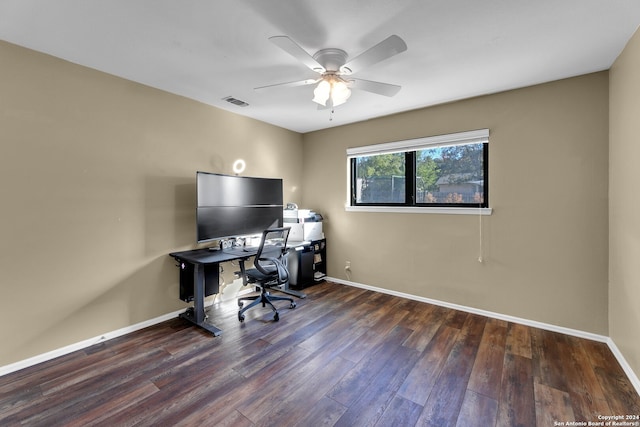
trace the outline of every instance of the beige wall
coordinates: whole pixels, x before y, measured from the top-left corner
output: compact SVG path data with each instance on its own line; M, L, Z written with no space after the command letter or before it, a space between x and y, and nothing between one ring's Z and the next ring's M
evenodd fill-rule
M640 32L637 32L613 65L610 72L610 200L609 304L610 335L634 371L640 374L640 193L638 186L640 179L640 78Z
M608 214L608 72L601 72L584 76L405 113L360 123L311 133L304 136L304 205L322 212L326 217L325 229L328 240L329 275L346 280L604 335L608 334L607 302ZM489 175L491 216L482 218L484 263L478 263L480 219L477 215L395 214L345 212L346 188L346 148L405 139L479 129L490 128ZM351 261L351 275L347 276L343 268L347 260Z
M168 252L195 247L195 170L230 173L232 161L242 156L248 163L246 175L284 178L285 200L300 203L302 145L301 135L2 42L0 42L0 201L0 366L8 364L177 310L185 306L178 298L178 272Z

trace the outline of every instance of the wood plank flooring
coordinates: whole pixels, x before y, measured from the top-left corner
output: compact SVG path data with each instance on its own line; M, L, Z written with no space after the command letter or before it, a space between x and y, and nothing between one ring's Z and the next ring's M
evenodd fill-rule
M297 309L282 308L279 322L273 322L271 312L260 307L247 311L245 323L238 323L236 301L214 305L210 314L212 322L224 330L217 338L177 318L0 378L0 426L313 426L557 426L567 422L596 422L599 416L640 415L640 398L605 344L333 283L324 283L307 289L308 298L298 301Z

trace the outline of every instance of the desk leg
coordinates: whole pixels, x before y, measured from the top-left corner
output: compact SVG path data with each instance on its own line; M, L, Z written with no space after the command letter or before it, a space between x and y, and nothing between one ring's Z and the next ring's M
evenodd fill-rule
M243 282L243 286L246 286L247 284L247 279L245 265L245 258L241 258L240 260L239 258L239 265L241 273L240 272Z
M204 297L205 291L204 266L201 264L196 264L194 267L194 315L195 321L199 324L205 321Z
M194 264L194 305L193 310L188 310L180 315L179 317L184 319L210 332L215 336L219 336L222 332L220 329L206 321L204 305L205 291L205 285L204 264Z

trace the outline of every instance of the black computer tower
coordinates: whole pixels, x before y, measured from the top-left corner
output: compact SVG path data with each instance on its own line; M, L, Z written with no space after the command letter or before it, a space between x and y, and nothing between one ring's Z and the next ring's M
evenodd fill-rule
M289 286L296 288L302 288L314 284L314 270L313 266L314 262L314 257L313 246L308 245L297 247L289 251L287 262L288 262L287 267L289 271Z
M190 302L193 301L194 295L194 265L183 261L179 264L180 272L180 299L186 302ZM210 296L219 292L219 273L217 264L203 264L205 280L205 296Z

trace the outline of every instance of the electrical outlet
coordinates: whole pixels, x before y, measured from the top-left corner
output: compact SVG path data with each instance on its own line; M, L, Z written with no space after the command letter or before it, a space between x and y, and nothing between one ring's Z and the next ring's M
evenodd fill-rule
M345 269L346 271L350 271L351 267L351 263L350 261L346 261L345 265Z

